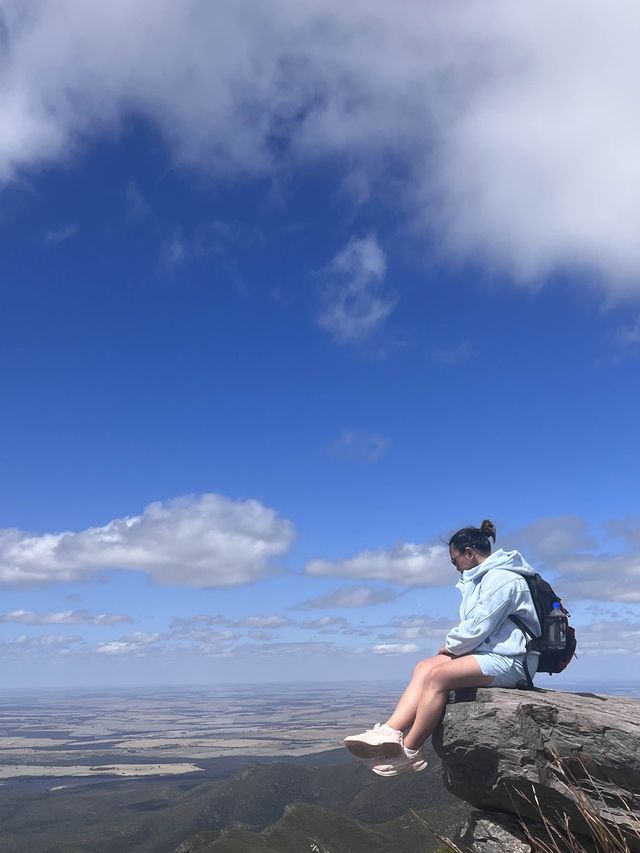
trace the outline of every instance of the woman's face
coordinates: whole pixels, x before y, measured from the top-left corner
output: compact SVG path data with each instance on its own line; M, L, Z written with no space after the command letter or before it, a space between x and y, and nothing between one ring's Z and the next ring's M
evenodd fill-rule
M479 561L473 549L467 548L462 551L458 551L454 546L450 546L449 550L451 562L455 567L458 572L462 573L467 570L476 566L479 565Z

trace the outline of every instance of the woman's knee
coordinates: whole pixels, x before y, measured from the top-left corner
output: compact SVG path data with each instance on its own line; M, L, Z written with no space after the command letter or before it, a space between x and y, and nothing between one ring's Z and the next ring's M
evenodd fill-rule
M419 661L414 668L413 675L416 679L424 680L428 678L430 673L440 665L447 661L441 656L436 656Z
M448 668L446 665L441 667L433 667L426 673L425 680L425 688L430 688L434 690L450 690L452 678Z

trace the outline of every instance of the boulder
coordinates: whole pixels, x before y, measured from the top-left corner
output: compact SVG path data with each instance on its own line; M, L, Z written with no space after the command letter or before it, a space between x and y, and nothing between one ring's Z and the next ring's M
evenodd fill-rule
M456 839L456 844L471 853L532 853L533 849L521 827L517 819L502 813L481 812L475 811L470 814Z
M444 782L450 791L483 812L494 812L482 828L476 824L473 844L468 829L466 841L459 839L464 850L525 850L523 838L515 834L511 847L502 846L490 824L513 835L513 816L524 822L533 836L549 839L549 831L562 839L569 831L585 839L593 838L590 824L595 820L600 832L609 833L613 838L625 840L631 850L640 851L640 700L546 690L524 691L501 689L479 689L474 701L450 703L433 738L433 746L441 758ZM485 846L473 846L484 832ZM584 841L585 847L599 848Z

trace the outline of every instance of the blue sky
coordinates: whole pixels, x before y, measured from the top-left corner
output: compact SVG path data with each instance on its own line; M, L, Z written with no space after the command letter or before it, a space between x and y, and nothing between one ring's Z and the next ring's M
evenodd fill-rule
M579 627L579 659L571 668L572 682L628 677L640 635L640 541L637 377L640 351L640 267L635 230L640 203L635 154L640 133L627 80L640 72L624 52L594 79L594 62L611 38L628 40L637 11L624 5L604 20L597 4L581 4L581 21L544 2L518 8L494 1L496 16L479 15L478 4L407 3L403 17L381 4L275 1L267 21L260 3L111 4L102 10L68 2L2 3L4 96L0 111L0 241L3 261L1 329L0 654L8 687L405 677L416 660L435 651L457 614L456 578L443 543L456 528L493 518L500 546L518 548L553 580ZM580 49L568 52L562 40L570 32Z

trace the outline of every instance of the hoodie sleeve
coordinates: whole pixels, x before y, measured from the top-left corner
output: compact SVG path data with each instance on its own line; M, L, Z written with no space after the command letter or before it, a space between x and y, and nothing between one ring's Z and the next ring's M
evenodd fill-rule
M492 587L485 592L481 589L478 601L466 618L457 626L450 630L446 637L445 646L447 650L458 656L471 652L496 630L511 613L516 611L515 601L516 585L511 580L506 580L497 587Z

